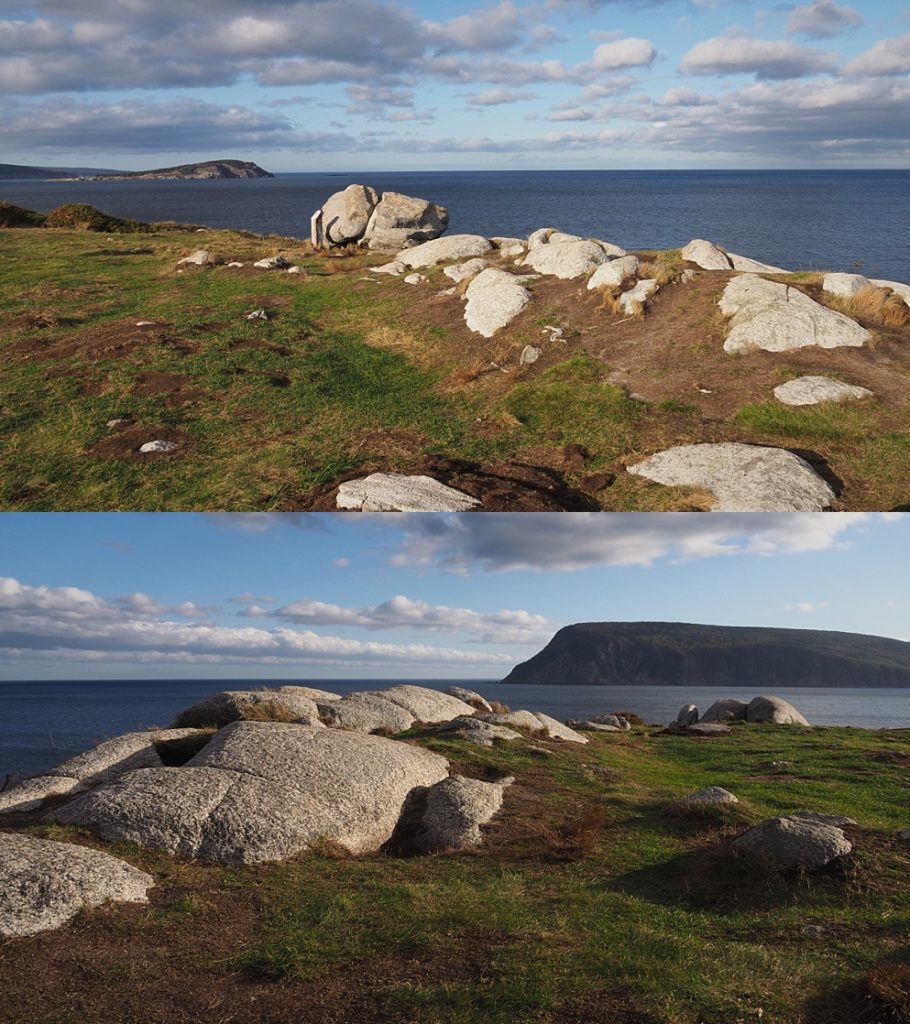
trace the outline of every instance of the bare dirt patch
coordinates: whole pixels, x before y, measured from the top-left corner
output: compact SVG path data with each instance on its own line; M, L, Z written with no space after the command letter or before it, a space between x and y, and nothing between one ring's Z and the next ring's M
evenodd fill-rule
M161 341L164 326L156 324L140 327L135 320L120 320L91 326L62 338L47 337L22 339L14 344L6 351L11 355L29 360L56 360L74 357L91 361L127 357L141 347Z
M88 449L87 455L104 458L126 458L138 461L146 461L184 457L192 451L192 443L188 435L178 429L165 427L131 425L126 428L101 439ZM155 440L169 441L178 444L177 450L167 453L142 453L139 449L146 443Z
M138 375L131 389L131 394L141 398L160 397L166 397L169 403L176 406L185 405L206 396L206 391L193 386L187 377L179 373L163 372L146 372Z

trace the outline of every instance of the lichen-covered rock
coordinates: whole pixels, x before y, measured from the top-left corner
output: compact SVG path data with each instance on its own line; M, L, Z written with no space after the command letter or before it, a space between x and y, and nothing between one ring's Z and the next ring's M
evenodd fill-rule
M805 810L795 812L788 817L792 818L801 819L823 824L834 826L840 828L857 826L857 821L852 818L846 816L825 814L817 812Z
M412 715L416 721L431 724L449 721L457 716L470 716L474 710L470 704L447 693L426 687L406 684L389 687L377 693L385 699L403 708Z
M0 833L0 936L7 938L32 935L59 928L83 909L97 907L109 902L147 903L147 892L155 883L151 876L106 853L71 844L43 840L12 833Z
M758 723L787 724L793 724L806 726L810 724L796 708L784 699L774 696L757 696L748 704L745 715L746 721Z
M461 700L469 704L473 709L492 713L492 708L488 701L481 695L475 691L458 686L450 686L444 692Z
M373 473L366 477L342 483L338 488L336 504L339 509L369 512L448 512L467 511L479 505L478 500L425 475L408 475L393 473Z
M541 733L552 739L585 744L589 742L587 738L550 716L541 713L522 710L512 711L492 714L484 713L478 713L477 717L490 723L526 730L532 734Z
M39 809L48 798L69 794L78 784L78 779L57 775L43 775L23 780L14 784L0 792L0 813L13 812L23 812Z
M331 728L365 732L381 731L395 733L407 730L414 724L415 716L399 704L387 699L381 692L364 691L352 693L336 701L316 701L322 721Z
M392 192L385 192L372 213L363 238L363 243L373 250L396 251L438 238L448 228L449 216L445 208L429 201Z
M466 849L480 845L482 838L481 827L489 822L502 806L505 786L501 783L492 783L459 776L450 776L429 788L426 794L426 804L416 836L415 845L420 852Z
M511 741L523 738L522 734L510 728L474 717L460 716L442 725L436 730L440 733L454 733L462 737L469 742L486 747L493 747L496 740Z
M835 502L836 496L829 484L802 458L786 450L735 443L684 445L666 450L628 468L628 472L667 486L687 486L710 491L716 499L712 511L760 512L813 512L826 510Z
M527 306L531 300L531 295L520 277L495 268L486 268L472 280L464 294L467 301L464 317L469 330L488 338L513 321Z
M432 785L449 775L446 759L416 746L358 732L345 732L280 723L236 722L222 729L212 742L183 768L140 769L77 798L55 812L58 821L90 828L105 841L127 841L183 855L232 864L274 861L297 855L317 843L332 842L356 854L376 851L391 837L411 790Z
M318 718L318 710L314 700L305 694L296 692L297 688L284 687L280 689L270 689L239 691L223 691L212 695L180 713L174 723L174 727L220 727L231 722L242 720L248 716L275 707L277 713L287 715L295 719L314 720Z
M567 280L589 275L601 265L608 262L610 258L598 242L589 240L549 242L532 247L521 265L530 267L539 273Z
M765 863L768 867L779 870L814 869L823 867L835 859L849 854L853 847L841 829L834 826L801 818L779 817L762 822L735 839L732 845L736 852L745 853Z

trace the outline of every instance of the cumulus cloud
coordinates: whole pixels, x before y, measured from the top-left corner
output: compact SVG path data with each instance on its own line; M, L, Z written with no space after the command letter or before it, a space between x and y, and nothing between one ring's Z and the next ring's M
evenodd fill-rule
M855 9L837 3L832 0L815 0L811 3L794 7L787 22L787 32L791 35L801 35L811 38L820 39L833 37L849 29L863 24L863 18Z
M879 41L874 46L857 57L846 65L845 72L850 75L888 76L910 73L910 33L902 36Z
M519 643L538 644L549 639L553 631L545 617L524 611L504 610L492 613L481 613L470 609L433 605L398 595L376 606L357 609L306 599L281 607L271 614L278 619L315 625L337 625L358 626L370 629L423 629L437 631L467 633L482 643Z
M266 629L253 626L225 627L202 621L177 621L168 617L168 609L153 615L147 607L136 612L124 603L108 602L81 588L32 586L11 578L0 578L0 655L7 657L52 656L191 663L270 664L382 664L386 663L499 665L512 663L510 656L413 644L394 644L345 638L285 627Z
M637 67L648 67L656 60L657 52L650 40L634 37L629 37L601 44L595 51L591 62L595 71L612 71Z
M458 16L446 22L424 22L423 27L429 36L429 41L437 47L440 53L454 49L460 50L488 52L492 50L506 49L516 45L523 39L525 22L524 13L510 0L502 0L497 5L469 14Z
M867 517L863 513L819 514L732 514L668 513L656 516L589 513L560 514L540 513L534 515L502 514L495 516L409 516L404 528L405 538L393 561L398 565L437 566L464 573L476 569L489 572L524 570L573 571L600 565L650 565L663 559L695 559L746 554L779 555L828 549Z
M798 45L788 41L759 39L742 35L730 35L708 39L695 45L681 60L682 71L695 75L755 74L759 79L792 79L816 74L833 69L837 63L836 55L817 49Z
M530 100L537 98L537 94L529 91L502 89L492 89L479 93L467 95L467 105L478 107L492 107Z

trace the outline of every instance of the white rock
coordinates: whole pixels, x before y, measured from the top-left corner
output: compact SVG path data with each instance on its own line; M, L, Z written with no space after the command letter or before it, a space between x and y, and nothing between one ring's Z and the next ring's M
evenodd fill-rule
M389 699L380 691L364 691L353 693L337 700L316 700L321 719L331 728L371 733L378 731L397 733L408 729L415 723L415 716L405 708Z
M428 789L426 796L426 804L416 836L415 844L418 850L425 852L476 847L482 842L481 826L489 822L502 806L505 787L500 783L491 783L459 776L450 776Z
M493 268L487 268L474 278L466 290L465 297L467 301L464 317L469 330L488 338L507 325L524 310L531 300L531 295L518 276Z
M413 269L424 268L444 262L480 257L492 250L493 246L489 239L478 235L463 234L434 239L399 253L398 259Z
M243 262L235 261L227 263L227 267L232 268L241 268L245 265Z
M302 275L306 273L299 265L294 265L289 267L287 271L288 275Z
M408 268L401 260L396 260L381 266L368 268L370 273L383 274L398 276L405 274Z
M458 686L450 686L444 692L459 699L470 705L474 709L492 713L492 708L488 701L481 695L475 691Z
M424 275L417 273L404 276L404 283L412 286L426 283L428 279Z
M829 273L824 277L822 287L824 291L835 296L850 299L865 288L870 286L870 281L865 277L861 275L845 273Z
M532 232L527 241L527 246L528 250L532 250L548 243L550 238L554 233L558 233L556 228L541 228Z
M210 255L208 251L204 250L198 250L192 254L178 261L178 266L185 265L192 265L203 266L208 264Z
M659 289L659 283L653 279L645 279L638 282L634 288L620 295L619 300L622 311L628 315L632 315L637 306L644 306L647 302Z
M442 734L449 733L454 733L469 742L486 747L493 747L496 740L511 741L521 739L522 735L513 729L474 717L461 716L441 726L437 731Z
M589 740L576 731L554 718L541 712L531 712L543 727L550 738L562 741L583 744L587 744Z
M625 249L607 241L595 239L598 245L600 245L606 255L612 260L624 258L628 255Z
M781 698L774 696L758 696L751 701L746 710L746 721L760 723L810 725L805 718L792 704Z
M835 493L807 462L786 450L733 443L685 445L667 450L628 468L629 472L668 486L698 487L714 494L716 501L712 511L824 511L836 501Z
M762 822L734 840L732 846L735 851L749 854L775 869L786 870L801 868L821 868L831 861L852 852L852 845L840 828L799 818L776 818Z
M337 508L357 511L426 512L467 511L480 504L478 500L426 476L420 475L411 476L392 473L374 473L367 477L343 483L339 487L336 502Z
M694 263L703 269L727 271L732 269L732 263L727 254L709 241L701 239L692 240L682 251L681 255L683 259Z
M611 261L598 267L588 282L587 290L595 290L602 287L611 288L621 287L628 279L632 278L637 274L640 264L639 258L633 256L626 256Z
M543 352L539 347L528 345L522 351L519 361L521 365L529 365L537 362Z
M322 208L322 217L323 230L328 241L337 245L342 245L360 240L365 233L371 216L379 201L379 194L371 187L358 184L352 184L342 191L336 192L325 203Z
M291 266L290 262L284 257L280 255L262 259L254 262L253 266L260 269L272 270L275 269L285 269Z
M132 424L134 422L131 418L125 417L121 417L106 421L106 425L109 429Z
M710 786L691 793L677 801L677 806L685 807L703 805L710 805L733 804L738 803L738 798L726 789L716 786Z
M728 257L733 266L736 271L756 273L784 274L791 273L782 268L760 262L750 258L737 255L732 253L727 253Z
M148 890L155 884L151 876L103 852L67 843L48 841L12 833L0 833L0 937L28 936L59 928L85 908L94 908L109 902L146 903Z
M699 721L703 723L713 723L735 721L745 721L748 703L737 699L720 699L711 704Z
M603 713L592 717L591 720L594 724L604 724L623 731L631 731L631 724L625 717L611 713Z
M774 395L782 403L791 406L806 406L829 402L837 403L871 397L873 393L867 389L822 376L806 376L791 380L775 388Z
M174 451L179 447L176 443L165 440L156 440L143 444L139 449L140 453L169 453Z
M362 241L372 250L396 251L437 238L446 230L449 220L448 210L426 200L386 191L371 216Z
M475 258L464 263L451 266L444 269L443 273L448 277L457 283L461 282L475 276L487 267L487 262L483 259L479 258Z
M523 254L527 247L527 243L524 239L509 237L493 237L491 240L502 256L507 257L515 257Z
M870 282L877 287L888 288L900 297L908 305L910 305L910 285L898 282L877 279Z
M492 714L478 713L476 717L493 724L529 730L533 733L543 732L550 738L570 742L585 744L589 742L587 738L550 716L540 713L521 710Z
M270 318L268 312L264 309L258 309L246 315L245 319L249 321L266 321Z
M154 326L154 322L150 321L143 320L136 323L136 327L141 327Z
M173 725L178 728L196 727L201 728L214 726L219 728L232 722L242 720L248 715L273 708L296 719L318 719L318 710L309 688L287 686L277 689L223 691L215 693L181 712Z
M529 266L537 272L566 280L573 279L588 275L610 259L599 242L587 240L578 241L550 242L533 247L523 261L522 266Z
M786 351L808 346L827 348L846 347L861 347L872 340L869 332L849 318L816 302L802 292L785 284L768 281L754 275L747 274L730 280L719 303L722 312L733 317L724 348L728 353L742 353L757 349L772 351Z
M458 716L470 716L474 710L470 704L452 695L430 688L407 684L402 684L378 691L381 696L409 712L416 721L431 724L449 721Z

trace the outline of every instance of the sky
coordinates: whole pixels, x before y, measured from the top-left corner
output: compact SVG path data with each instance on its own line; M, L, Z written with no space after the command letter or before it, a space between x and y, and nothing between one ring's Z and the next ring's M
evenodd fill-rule
M906 578L910 569L910 514L626 514L622 513L417 515L269 514L20 514L3 517L0 539L0 679L322 679L498 679L543 647L560 627L579 621L671 621L825 629L910 639Z
M741 0L243 0L0 0L0 161L45 166L88 166L138 169L219 157L255 160L271 171L838 167L907 167L910 147L910 0L809 0L803 4Z

